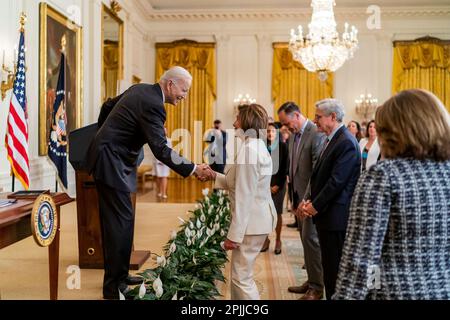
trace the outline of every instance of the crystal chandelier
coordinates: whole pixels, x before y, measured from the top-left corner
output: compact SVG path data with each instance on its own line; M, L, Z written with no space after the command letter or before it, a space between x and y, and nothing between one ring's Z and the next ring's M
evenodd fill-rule
M351 31L348 30L349 25L345 22L345 30L340 40L339 35L336 29L336 23L333 10L335 4L335 0L312 0L311 6L313 7L311 22L308 26L309 32L304 38L301 24L298 27L298 34L291 28L291 35L289 44L289 48L295 60L299 61L309 72L318 72L319 79L324 82L327 78L327 72L333 72L340 68L346 60L352 57L354 52L357 48L358 41L357 38L357 29L351 25Z
M374 98L370 93L368 94L361 94L359 99L355 99L356 109L356 113L360 116L361 116L364 122L368 122L371 118L372 119L378 106L379 106L378 101L378 99Z
M234 99L234 102L236 106L247 104L251 104L256 102L256 99L251 98L249 94L248 93L244 95L243 94L239 94L237 98Z

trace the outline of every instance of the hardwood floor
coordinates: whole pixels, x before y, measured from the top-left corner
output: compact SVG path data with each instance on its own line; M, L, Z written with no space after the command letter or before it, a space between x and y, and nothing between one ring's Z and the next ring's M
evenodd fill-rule
M144 184L140 183L138 185L137 202L154 202L177 203L195 203L198 199L202 198L202 190L208 187L211 192L212 190L212 182L199 182L196 178L190 177L185 179L169 178L168 183L168 199L161 199L157 197L156 182L155 178L148 179Z

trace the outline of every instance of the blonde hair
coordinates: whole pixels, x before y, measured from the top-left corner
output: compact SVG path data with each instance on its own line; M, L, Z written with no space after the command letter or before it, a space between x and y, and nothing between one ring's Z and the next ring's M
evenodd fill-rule
M450 160L450 116L441 101L433 94L424 90L413 89L402 91L388 100L377 110L375 120L377 129L378 137L380 141L382 153L386 158L409 157L422 160L425 159L432 159L436 161L443 161Z
M245 135L250 137L259 138L266 135L266 131L268 127L268 115L265 109L261 105L255 104L251 104L249 105L240 105L238 108L239 113L238 114L241 129L245 132Z

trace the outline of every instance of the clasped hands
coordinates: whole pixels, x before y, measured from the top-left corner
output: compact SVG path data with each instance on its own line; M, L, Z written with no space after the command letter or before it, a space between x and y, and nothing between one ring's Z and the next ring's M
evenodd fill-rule
M203 182L206 181L210 180L214 180L216 177L216 173L206 164L199 164L201 165L197 165L194 174L197 179Z
M298 218L303 219L312 217L316 215L317 214L317 210L313 207L312 202L309 200L303 200L299 205L296 210L295 213Z

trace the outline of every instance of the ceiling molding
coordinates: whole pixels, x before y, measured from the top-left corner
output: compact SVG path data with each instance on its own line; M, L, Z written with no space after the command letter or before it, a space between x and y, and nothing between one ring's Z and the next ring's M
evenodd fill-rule
M146 0L137 0L136 3L139 3L140 10L144 11L147 19L154 21L189 20L227 20L270 19L310 19L311 15L311 9L301 9L297 8L287 9L238 9L214 10L154 10ZM439 7L434 6L432 7L390 7L384 11L382 6L381 9L382 17L395 18L400 17L434 17L438 16L443 17L450 16L450 6ZM365 18L369 16L365 8L338 8L334 9L336 18L340 19L359 18Z

